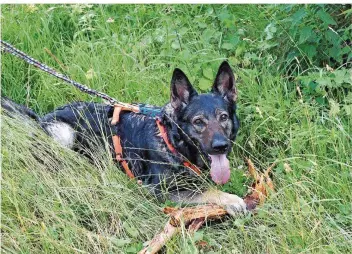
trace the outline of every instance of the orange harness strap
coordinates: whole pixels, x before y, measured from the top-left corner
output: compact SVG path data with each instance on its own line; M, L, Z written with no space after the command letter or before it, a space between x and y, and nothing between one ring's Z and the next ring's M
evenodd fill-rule
M158 127L160 134L167 146L170 151L175 154L179 154L178 153L176 149L171 143L168 138L166 130L164 125L162 125L161 121L158 119L156 119L156 123ZM201 175L201 170L195 165L188 161L184 161L183 164L183 165L191 170L198 175Z
M158 134L162 137L168 148L173 154L177 154L177 152L175 148L169 141L168 139L166 130L164 125L162 125L161 121L158 119L156 119L156 123L158 127L160 134Z
M126 173L130 179L134 179L135 177L133 173L130 169L127 162L123 159L122 154L122 148L120 140L120 137L116 135L115 134L112 138L116 156L116 160L120 162Z
M133 173L130 169L127 162L123 159L123 155L120 137L118 135L114 135L112 136L113 144L116 156L116 160L119 161L125 172L130 179L134 179L135 177ZM114 110L112 119L111 124L113 125L118 124L121 111L130 111L138 113L139 109L138 108L133 106L129 107L126 107L121 105L115 104L114 106Z

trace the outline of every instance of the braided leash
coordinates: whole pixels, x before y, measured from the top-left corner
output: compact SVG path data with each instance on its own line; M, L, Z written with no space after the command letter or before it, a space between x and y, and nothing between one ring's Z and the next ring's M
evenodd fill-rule
M81 91L88 94L100 97L101 98L108 101L112 104L121 103L104 93L91 89L88 87L84 85L72 80L68 77L58 72L44 64L41 63L35 59L32 58L23 52L14 47L10 44L4 41L0 40L1 44L1 49L15 56L40 69L47 73L51 74L51 75L64 81L72 85L77 88Z
M11 54L40 69L47 73L72 85L77 88L81 91L85 93L99 97L107 101L112 105L116 107L120 107L124 109L152 117L158 116L161 112L160 108L156 107L152 107L147 105L141 104L131 104L120 102L106 94L95 90L88 87L69 78L69 77L58 72L21 51L10 44L0 39L1 45L1 50Z

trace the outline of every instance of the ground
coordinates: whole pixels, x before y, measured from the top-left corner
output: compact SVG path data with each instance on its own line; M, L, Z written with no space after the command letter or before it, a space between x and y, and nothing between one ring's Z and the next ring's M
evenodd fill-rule
M209 90L219 64L226 59L230 62L238 80L238 110L241 127L231 155L232 181L221 189L243 196L247 189L245 157L250 157L262 171L275 162L273 177L276 189L255 215L231 219L207 226L192 236L185 233L169 242L166 249L166 253L312 253L352 253L352 156L352 111L350 53L348 44L351 28L341 29L350 17L350 8L332 6L202 5L1 5L2 38L28 54L78 81L108 94L124 102L139 102L162 105L168 101L171 76L174 67L182 68L199 91L205 92ZM168 218L161 212L163 206L135 183L130 181L115 166L105 151L96 151L94 165L75 153L58 145L33 125L1 115L2 165L1 200L1 249L8 253L133 253L141 249L143 244L162 228ZM66 103L80 100L100 101L81 92L9 55L1 54L1 93L43 114ZM317 36L309 37L315 31Z

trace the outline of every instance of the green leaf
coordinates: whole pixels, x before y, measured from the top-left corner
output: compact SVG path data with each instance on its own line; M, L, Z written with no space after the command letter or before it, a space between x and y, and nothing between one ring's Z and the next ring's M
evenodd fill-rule
M344 105L343 108L346 114L346 115L351 116L352 116L352 104L348 105Z
M347 103L352 103L352 92L349 92L345 98L344 97L344 102Z
M139 234L138 230L129 226L126 222L125 224L124 222L123 227L127 232L130 236L135 237L137 237Z
M209 87L209 81L206 79L203 78L199 80L199 86L198 84L199 89L201 89L203 91L207 91Z
M318 209L319 213L321 213L325 212L325 208L321 205L319 205Z
M223 43L221 47L221 48L229 50L236 48L232 45L234 44L228 43Z
M187 27L183 27L177 32L181 35L184 35L188 30L188 28Z
M307 41L307 39L311 36L312 32L312 28L310 27L303 27L300 31L299 45L300 44L301 44Z
M201 36L202 37L200 38L206 42L210 42L208 41L212 38L216 31L213 29L207 28L209 29L205 29L202 34Z
M171 45L172 48L175 49L180 49L180 44L178 40L174 40Z
M225 10L221 11L218 15L218 18L223 22L231 18L231 16L228 12L227 10Z
M352 84L352 70L351 69L348 71L349 73L345 78L345 83L347 83Z
M337 24L333 18L326 12L322 10L320 10L317 12L317 16L327 25L337 25Z
M338 44L340 47L341 43L341 40L339 35L334 32L330 30L329 30L325 32L324 35L327 40L334 45Z
M329 48L328 53L329 56L333 58L338 62L341 62L342 60L341 55L342 57L341 53L341 49L339 45L333 45L333 47Z
M239 62L239 60L235 57L229 57L228 60L231 65L237 65Z
M126 250L127 253L137 253L138 251L137 247L132 245L133 246L129 246Z
M191 52L187 49L184 50L179 53L180 57L184 59L185 60L186 60L190 59L191 55Z
M130 243L132 241L129 239L117 239L114 241L118 247L121 247L125 245Z
M268 228L264 225L259 225L258 228L257 228L260 233L264 233L267 229Z
M320 97L316 97L315 99L317 103L321 105L325 105L325 98L321 96Z
M240 40L240 37L236 35L232 35L228 37L227 37L226 41L231 44L232 44L232 47L234 47L239 44Z
M291 20L292 22L291 27L294 26L300 22L302 18L306 16L306 14L307 14L305 9L303 8L300 9L295 13L291 16Z
M304 44L300 46L301 50L306 54L308 58L310 58L314 57L317 53L316 46L315 46L308 44Z
M279 44L275 43L271 43L267 41L263 41L259 43L258 44L258 48L262 50L266 50L277 46Z
M316 81L319 85L324 86L330 88L333 86L330 78L326 77L321 77L323 78L317 78Z
M202 22L198 22L197 25L198 23L198 27L202 28L206 28L207 26L207 24Z
M211 80L213 79L213 72L211 68L207 68L203 70L203 73L204 77L205 77Z
M348 77L348 73L346 69L342 69L334 71L335 78L334 79L335 83L338 85L339 85L343 84Z

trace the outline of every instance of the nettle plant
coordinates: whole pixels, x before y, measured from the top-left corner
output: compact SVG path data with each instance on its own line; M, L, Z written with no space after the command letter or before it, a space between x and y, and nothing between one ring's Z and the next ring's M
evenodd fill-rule
M311 72L305 75L299 76L298 75L297 80L300 84L302 88L302 93L306 100L315 100L319 104L325 106L330 106L329 115L334 117L342 113L346 114L348 116L352 116L352 70L350 69L343 68L335 70L328 68L329 70L324 68L317 71Z
M351 19L352 12L350 5L279 5L272 8L268 15L274 20L269 23L265 30L266 35L265 40L272 42L276 46L275 49L281 51L285 57L282 60L282 67L288 69L297 63L299 63L301 70L313 66L325 67L327 64L333 68L337 68L343 65L346 67L351 67L352 52L351 47L352 30Z
M352 10L350 5L273 5L266 15L272 19L264 30L261 41L267 44L267 53L275 55L277 61L273 66L281 70L283 74L291 80L298 81L303 96L306 101L314 101L324 107L329 107L329 115L333 117L343 114L352 115L352 74L351 70L352 64L352 29L351 20Z

